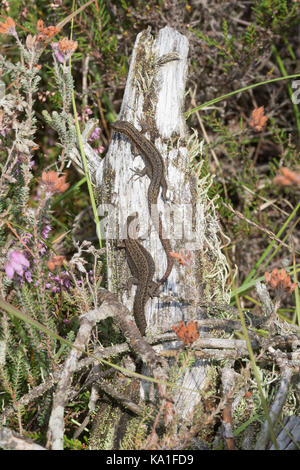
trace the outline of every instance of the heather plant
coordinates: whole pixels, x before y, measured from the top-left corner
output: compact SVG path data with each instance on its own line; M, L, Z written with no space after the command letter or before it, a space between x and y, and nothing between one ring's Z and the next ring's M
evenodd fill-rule
M75 128L70 111L73 83L70 69L66 63L77 47L77 43L64 38L52 45L55 78L61 98L62 110L46 116L48 121L57 132L61 143L61 154L55 166L57 170L43 171L41 175L35 173L35 152L38 148L35 139L37 128L37 120L34 110L34 106L40 80L39 74L41 67L39 60L51 40L58 32L58 28L52 26L45 28L42 21L38 22L36 35L27 35L24 42L19 38L14 21L9 16L0 27L1 32L13 37L18 47L21 59L13 63L1 55L0 59L3 83L10 84L3 93L0 103L2 120L1 147L2 170L0 179L1 235L0 239L2 268L0 284L1 295L4 299L9 292L10 302L18 305L34 319L40 322L50 330L57 333L63 326L61 314L76 298L84 310L89 303L87 296L83 294L85 285L92 277L86 273L84 266L85 261L79 256L68 267L65 263L65 257L57 255L48 239L51 232L51 205L55 196L64 193L69 187L64 170L68 153L75 141ZM57 340L33 327L28 323L10 317L4 311L1 315L1 358L0 369L1 383L5 391L4 399L7 404L11 400L17 412L19 429L22 430L22 408L19 404L20 397L31 387L38 385L44 377L55 370L64 356L63 349L57 355ZM47 404L39 416L39 423L49 410ZM30 196L35 188L36 194L34 207ZM66 337L70 339L74 337L73 331L66 331ZM82 271L78 276L78 265ZM56 308L60 304L60 313ZM82 251L90 250L87 246Z

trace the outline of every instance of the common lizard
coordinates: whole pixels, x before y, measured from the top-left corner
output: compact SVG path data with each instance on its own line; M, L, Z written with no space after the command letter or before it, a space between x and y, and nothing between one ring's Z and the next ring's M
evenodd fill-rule
M150 253L134 238L130 238L129 231L129 227L132 221L136 218L137 214L129 216L128 215L126 229L126 237L120 247L124 246L126 251L127 260L132 276L133 277L128 279L128 289L133 284L137 284L133 308L134 317L137 325L142 335L144 336L147 324L145 317L145 306L149 297L153 297L156 293L159 284L155 283L153 280L155 269L155 263Z
M161 216L157 210L157 202L160 189L162 187L162 198L165 203L166 197L167 185L164 172L164 164L163 159L160 153L154 145L139 131L130 123L126 121L117 121L110 125L115 131L119 132L127 137L132 145L134 152L138 152L141 156L145 164L144 170L134 170L140 176L147 175L150 179L150 184L148 190L148 204L149 212L167 256L167 268L162 278L158 281L159 285L163 284L169 276L173 267L174 261L170 253L172 251L171 248L169 239L163 238L163 230Z

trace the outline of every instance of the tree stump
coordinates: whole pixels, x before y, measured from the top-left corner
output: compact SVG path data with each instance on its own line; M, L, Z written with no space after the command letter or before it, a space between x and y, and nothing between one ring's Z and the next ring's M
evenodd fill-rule
M146 137L152 141L163 157L167 184L167 203L158 195L158 209L161 214L164 231L171 243L172 251L180 255L181 264L175 261L173 269L159 296L148 300L146 305L147 335L170 329L181 320L188 322L202 317L204 311L199 308L198 301L228 303L229 297L224 288L228 272L225 257L221 252L218 234L219 228L213 201L208 199L208 191L211 180L210 176L201 177L201 163L194 158L200 154L201 146L195 134L188 134L183 114L188 51L188 40L172 28L164 27L154 39L148 30L138 34L133 51L119 119L132 123L137 129L141 130L141 122L147 124ZM99 163L96 173L97 186L100 190L102 203L99 207L99 215L104 217L101 230L101 235L106 238L108 279L109 290L117 293L124 304L132 310L136 286L129 291L124 290L125 281L130 275L124 251L117 248L117 240L123 240L127 217L137 212L141 242L154 259L156 270L155 278L161 278L166 268L166 255L148 213L147 194L149 183L149 177L134 178L132 168L144 169L142 157L133 158L133 149L127 138L118 133L114 133L106 157ZM180 415L187 417L197 402L199 389L205 378L208 366L206 361L196 361L192 369L186 372L181 379L182 387L175 392L175 408Z

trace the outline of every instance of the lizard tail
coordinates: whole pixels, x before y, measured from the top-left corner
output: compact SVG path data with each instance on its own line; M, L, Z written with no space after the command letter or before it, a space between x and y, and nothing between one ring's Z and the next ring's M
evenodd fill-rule
M165 251L167 259L167 267L165 272L163 276L160 280L157 281L158 285L162 285L168 278L172 270L174 264L174 260L170 253L172 252L170 241L169 239L163 238L163 229L162 225L161 214L156 211L154 215L153 214L153 205L152 207L152 213L154 224L156 228L162 245ZM158 221L158 228L157 225L157 219Z
M165 272L163 276L159 281L158 279L158 284L163 284L168 278L172 270L174 262L174 260L170 254L171 250L169 239L164 239L160 237L160 239L166 253L167 259L167 267Z
M142 336L144 336L146 330L147 324L145 316L145 309L146 299L142 292L139 288L139 286L138 285L137 290L135 296L133 308L133 311L136 324Z

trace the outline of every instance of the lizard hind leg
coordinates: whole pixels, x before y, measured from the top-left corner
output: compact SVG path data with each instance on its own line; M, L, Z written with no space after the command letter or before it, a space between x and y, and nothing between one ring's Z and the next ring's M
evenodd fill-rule
M159 288L160 288L160 284L154 281L151 281L148 286L148 295L152 298L160 295Z
M132 287L133 285L137 285L138 283L138 281L136 277L132 276L133 277L129 277L127 281L124 283L123 288L129 291Z

